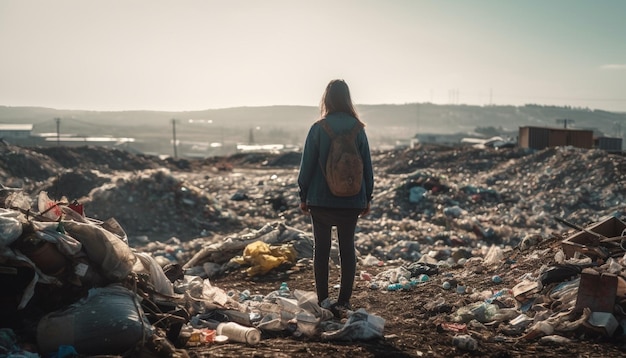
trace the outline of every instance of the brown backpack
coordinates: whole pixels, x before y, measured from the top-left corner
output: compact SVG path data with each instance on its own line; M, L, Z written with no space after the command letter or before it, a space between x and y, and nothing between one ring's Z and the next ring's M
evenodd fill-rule
M347 132L338 134L334 133L326 121L323 119L319 121L322 128L326 131L330 138L330 145L325 170L319 163L331 193L336 196L343 197L353 196L360 193L363 175L363 161L356 144L356 138L362 127L361 123L357 122L351 130Z

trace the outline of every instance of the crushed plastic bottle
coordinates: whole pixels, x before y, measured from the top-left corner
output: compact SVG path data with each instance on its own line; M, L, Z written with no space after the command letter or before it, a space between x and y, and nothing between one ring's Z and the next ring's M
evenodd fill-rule
M265 297L262 295L260 294L250 295L250 300L258 302L262 302L263 301Z
M459 323L467 323L472 320L476 320L481 323L485 323L493 321L499 312L499 307L494 304L479 301L469 305L459 308L452 317L452 321Z
M246 290L243 291L239 293L239 302L243 302L250 299L251 298L250 293L250 291L246 289Z
M498 298L501 297L509 292L509 290L507 289L502 289L492 295L492 296L485 300L485 302L490 303L491 303Z
M499 308L496 304L486 303L479 304L471 308L471 314L473 314L475 319L482 323L485 323L493 321L495 317L499 310Z

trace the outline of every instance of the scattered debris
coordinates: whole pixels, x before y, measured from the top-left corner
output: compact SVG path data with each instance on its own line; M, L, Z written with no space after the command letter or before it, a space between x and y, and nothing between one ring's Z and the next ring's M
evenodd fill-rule
M0 268L3 352L35 356L73 349L80 354L140 355L144 353L178 356L227 348L228 342L261 352L272 347L263 342L287 336L296 345L327 341L375 342L383 352L394 340L408 337L396 328L404 319L413 330L436 331L451 339L437 350L442 356L471 351L490 356L496 344L508 352L543 344L562 345L583 353L585 341L604 342L605 353L623 350L626 322L626 287L625 158L600 151L564 147L533 151L516 148L448 148L420 146L403 150L373 153L378 178L372 214L361 220L356 238L359 262L354 299L358 306L344 322L334 319L331 311L318 305L310 279L289 279L312 275L313 245L309 219L297 212L296 157L250 158L240 155L229 163L247 164L227 166L228 159L210 161L163 161L152 158L86 148L33 150L7 146L0 162ZM598 353L597 345L585 352ZM387 302L379 307L372 302Z

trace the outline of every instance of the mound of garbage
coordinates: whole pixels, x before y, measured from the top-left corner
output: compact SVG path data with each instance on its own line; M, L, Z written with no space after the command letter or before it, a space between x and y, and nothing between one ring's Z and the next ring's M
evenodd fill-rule
M253 155L197 160L172 161L97 148L33 149L5 146L0 164L0 270L3 286L2 351L35 356L73 351L86 355L188 355L195 350L229 340L258 350L261 341L284 336L315 342L352 341L389 342L387 311L395 302L355 309L346 317L335 317L329 305L320 305L308 284L294 281L262 291L244 287L223 289L213 283L226 279L258 281L261 277L310 273L313 245L308 218L298 211L297 162L294 155ZM625 197L626 158L604 152L565 147L534 151L517 148L485 148L420 146L409 149L373 152L376 182L371 215L360 220L356 240L360 269L354 296L358 303L367 292L370 302L386 302L385 294L426 294L430 298L416 308L431 328L450 336L446 349L485 353L489 344L559 344L602 339L619 348L626 331L626 250ZM333 248L333 261L338 262L337 247Z

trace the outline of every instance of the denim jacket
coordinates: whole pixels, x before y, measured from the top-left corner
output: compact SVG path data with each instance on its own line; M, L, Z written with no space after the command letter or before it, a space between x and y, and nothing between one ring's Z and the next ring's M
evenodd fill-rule
M358 134L356 140L363 162L363 178L361 190L357 195L346 197L333 196L328 187L321 168L325 167L330 145L330 138L318 122L311 126L306 139L301 159L298 181L300 200L310 206L337 208L365 208L372 198L373 188L373 170L367 137L363 128ZM341 133L351 130L357 120L348 114L341 112L335 112L326 117L328 124L335 133Z

